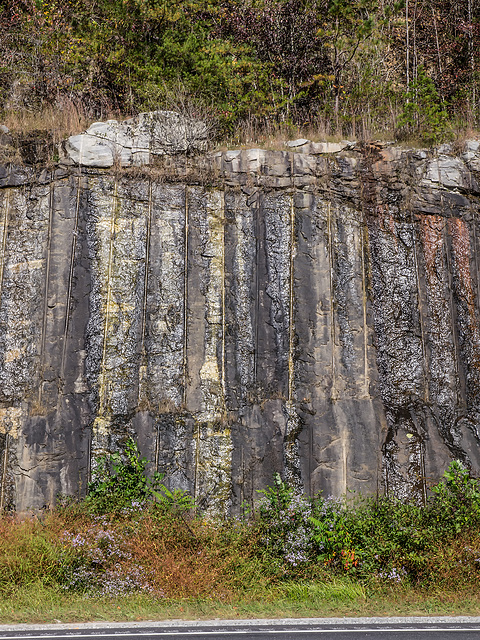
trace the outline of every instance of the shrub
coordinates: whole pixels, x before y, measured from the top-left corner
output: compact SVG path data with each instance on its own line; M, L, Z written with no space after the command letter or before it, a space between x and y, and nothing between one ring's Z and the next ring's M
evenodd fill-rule
M419 66L417 79L413 81L405 95L403 111L398 122L398 126L403 135L419 135L424 143L433 144L440 142L447 136L449 129L448 113L442 104L433 81L426 73L424 67Z
M274 475L274 485L261 492L265 498L259 504L259 514L260 524L263 531L262 544L270 555L282 561L288 569L307 562L311 559L312 547L312 537L310 517L312 512L311 501L307 498L297 493L282 480L279 474Z
M480 523L480 483L478 479L472 478L468 469L459 461L453 461L445 472L442 480L436 485L432 487L434 498L431 503L428 515L429 520L444 536L458 534L464 529L477 528Z
M432 495L425 506L408 503L386 496L346 500L318 495L313 498L298 495L276 475L273 487L263 492L264 500L259 512L260 524L263 528L262 546L277 561L277 575L286 576L296 569L312 570L315 565L334 573L348 573L363 581L378 581L386 583L409 581L414 584L430 584L446 573L451 574L452 564L446 561L447 549L461 537L476 535L480 521L480 484L461 463L453 461L441 481L432 488ZM470 571L474 565L475 545L471 543L462 563L461 574Z
M185 492L176 488L172 493L162 482L164 475L156 472L149 478L146 471L147 462L146 458L140 456L136 443L131 438L126 441L123 455L119 453L101 456L97 464L94 480L89 483L86 504L91 513L100 514L122 512L123 516L129 513L136 513L148 503L156 502L157 506L162 510L181 513L194 508L194 500Z

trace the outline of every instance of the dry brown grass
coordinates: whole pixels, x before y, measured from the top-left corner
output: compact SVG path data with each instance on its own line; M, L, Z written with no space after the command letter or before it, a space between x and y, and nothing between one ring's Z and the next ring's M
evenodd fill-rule
M314 121L296 125L285 123L259 121L253 118L237 123L233 132L217 138L217 150L258 147L269 150L285 150L286 141L301 138L305 138L314 142L338 142L345 139L353 141L395 140L396 131L392 123L383 125L371 122L365 117L354 118L337 128L332 123L331 118L317 117ZM0 119L0 123L6 125L12 133L23 136L46 133L54 146L66 138L85 131L92 122L92 118L87 112L82 104L64 97L59 104L46 106L38 111L26 109L12 109L5 111ZM191 173L197 169L188 166L189 158L185 159L185 166L181 172L178 165L182 159L176 158L172 166L170 160L165 158L156 161L158 168L167 181L171 182L181 180L192 179ZM198 117L210 123L213 142L216 135L216 126L206 107L200 108L192 106L183 99L180 91L180 99L166 106L192 117ZM463 151L466 140L480 138L480 131L472 125L459 125L452 127L451 137L454 150L459 153ZM421 147L426 146L419 140L413 137L396 143L401 147ZM112 112L105 115L101 120L116 119L120 121L132 115ZM201 182L205 182L205 168L204 166ZM208 180L215 182L216 176L208 176Z
M11 593L14 588L23 587L36 581L54 585L61 580L62 563L68 562L74 567L92 567L92 558L97 558L96 572L107 572L114 569L124 576L134 575L139 569L153 589L152 595L174 599L189 598L216 598L223 602L231 602L243 589L265 586L265 581L258 574L257 564L253 561L258 535L254 530L248 532L243 528L236 530L230 525L181 516L145 516L137 520L100 516L90 516L83 511L69 508L61 512L48 513L42 521L36 518L22 521L8 517L0 518L0 593Z
M47 131L51 133L53 137L57 142L71 135L79 133L88 127L88 120L82 105L66 99L64 99L61 104L54 106L47 106L40 111L20 110L10 110L5 113L2 121L12 132L27 133L34 131Z
M128 543L132 556L136 562L147 569L152 583L158 593L162 593L169 598L196 598L211 597L226 601L232 600L239 588L238 577L235 568L245 562L247 573L252 569L248 565L249 558L253 553L257 537L253 535L247 539L244 535L237 537L222 527L210 521L175 519L168 518L160 520L145 518L136 534L130 537Z

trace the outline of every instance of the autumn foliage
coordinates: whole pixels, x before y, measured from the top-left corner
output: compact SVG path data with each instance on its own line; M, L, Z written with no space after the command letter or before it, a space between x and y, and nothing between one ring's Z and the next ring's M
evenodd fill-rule
M398 131L400 135L421 134L428 123L419 113L428 92L428 108L435 113L445 112L450 127L478 127L480 95L478 52L480 48L480 1L471 0L191 0L1 0L0 5L0 97L4 115L14 110L36 111L73 105L88 118L99 118L113 112L126 115L153 108L179 108L187 103L219 121L221 131L230 135L243 123L253 122L260 126L321 126L326 133L364 137L380 131ZM405 105L417 104L415 121L405 128ZM442 123L442 136L449 133Z

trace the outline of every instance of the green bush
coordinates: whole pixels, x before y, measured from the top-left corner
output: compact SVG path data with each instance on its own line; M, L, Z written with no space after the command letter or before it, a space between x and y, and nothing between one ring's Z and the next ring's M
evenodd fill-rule
M156 471L150 479L146 473L147 459L140 456L136 443L130 437L125 444L123 455L119 453L102 456L98 459L94 480L88 484L87 496L85 501L88 509L91 513L104 514L121 512L125 514L129 512L135 513L149 505L155 504L160 510L176 513L182 513L194 508L194 500L185 492L176 488L172 493L162 482L164 476Z
M425 143L432 144L440 142L446 138L449 131L449 124L448 113L441 101L433 81L426 73L424 68L420 65L416 80L412 82L404 98L404 107L397 126L407 135L418 135Z
M297 494L276 476L274 486L263 492L264 502L259 511L260 524L264 527L263 546L277 562L277 574L285 576L318 565L333 573L347 573L363 581L400 582L407 580L413 584L430 584L446 571L445 549L473 531L477 531L480 524L480 484L461 463L453 461L441 481L431 489L432 493L425 506L402 502L387 496L383 496L352 500L318 496L308 498ZM478 567L472 551L465 561L472 568ZM278 562L282 570L278 571Z

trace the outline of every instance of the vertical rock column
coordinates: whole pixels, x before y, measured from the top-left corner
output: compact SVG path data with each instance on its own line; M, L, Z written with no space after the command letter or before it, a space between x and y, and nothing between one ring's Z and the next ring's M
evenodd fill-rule
M54 505L58 494L82 495L86 482L88 440L85 428L89 422L83 385L78 386L74 382L83 379L83 344L86 315L84 308L76 303L88 286L88 279L78 278L80 274L80 257L83 253L82 231L84 224L81 204L84 193L82 178L73 176L67 179L54 181L51 185L49 232L45 254L46 265L42 317L42 330L39 357L39 375L36 405L30 406L30 414L23 428L24 450L28 450L32 468L29 474L30 481L38 487L39 499L36 508ZM25 508L29 507L31 496L25 495Z
M298 247L295 262L295 323L296 347L295 370L296 401L303 430L300 435L300 457L311 494L321 490L326 494L340 495L352 490L373 493L379 489L380 458L378 454L384 422L383 410L377 394L377 378L371 312L368 300L368 263L365 258L366 248L366 232L361 215L348 204L335 203L318 195L296 192Z
M295 214L293 193L273 191L261 197L259 231L264 224L264 241L257 256L259 273L257 282L258 286L256 370L256 384L266 403L264 412L266 420L276 425L277 433L273 435L273 441L282 453L282 471L287 481L299 490L303 488L298 452L298 436L300 427L294 401L294 268L295 246ZM262 267L266 269L264 279L261 273Z
M297 239L298 245L295 263L295 327L296 343L295 366L295 382L296 402L303 429L300 437L304 478L308 478L307 489L311 494L321 489L330 495L338 485L343 489L343 457L337 453L334 460L331 451L332 443L339 442L338 434L331 432L336 430L331 395L334 374L333 367L333 320L332 273L330 239L330 204L312 194L297 193L295 197L297 216ZM338 468L340 477L335 476Z
M292 194L273 189L267 193L255 187L248 186L240 190L227 191L228 248L227 257L227 374L228 406L233 422L234 460L233 472L235 499L237 508L243 501L254 502L257 497L256 491L272 484L274 472L280 472L300 488L302 481L297 449L298 423L293 398L293 285L292 274L294 251L294 215Z
M381 460L379 451L385 426L385 417L378 396L378 375L375 356L371 307L368 294L369 288L369 270L367 244L368 232L364 218L349 202L332 203L330 214L330 251L333 271L331 284L334 309L334 329L332 337L333 361L332 402L335 421L340 437L342 462L337 462L339 468L343 467L342 492L338 485L335 489L334 494L356 491L370 494L379 491ZM371 455L374 450L378 455Z
M246 190L234 189L227 189L225 196L226 239L225 246L226 296L225 319L226 330L225 341L225 352L226 401L232 432L232 485L234 506L238 507L245 501L252 502L254 497L254 486L251 469L254 463L258 431L258 422L245 420L254 393L255 375L255 356L254 293L256 266L257 239L255 234L256 216L258 205L258 194L256 190L248 188ZM261 482L263 471L261 466L257 471L257 480Z
M155 468L165 474L165 481L172 488L179 488L193 493L193 477L191 445L193 435L192 422L185 410L185 368L186 364L185 337L187 282L186 266L188 205L187 198L188 188L184 185L165 185L153 183L151 189L150 237L148 244L148 264L142 345L138 413L136 417L136 430L146 457L153 462Z
M96 415L92 430L91 457L94 464L99 454L121 449L126 437L133 434L132 419L136 411L138 395L138 382L144 301L146 261L146 238L149 216L149 185L143 181L122 183L110 177L91 178L89 185L89 216L87 230L91 261L92 283L90 298L90 317L87 329L87 353L86 364L87 376L92 392L92 402Z
M186 375L185 406L194 419L193 454L195 475L194 482L194 495L199 505L220 513L228 513L231 500L231 470L232 448L231 432L226 413L225 398L225 231L224 194L220 191L209 191L191 186L187 195L188 217L186 352Z
M460 218L448 218L447 228L451 246L453 293L456 304L456 317L457 323L459 356L461 360L461 369L464 382L465 409L459 412L457 420L457 437L461 437L464 461L475 469L480 468L480 330L478 318L479 310L478 288L477 253L478 249L475 245L476 235L476 219L474 217L468 221Z
M1 237L0 274L1 278L0 323L0 409L1 479L0 498L3 507L15 507L21 511L27 508L41 508L44 504L43 493L35 481L35 469L41 461L37 457L37 446L42 439L42 433L32 433L28 430L27 421L29 413L41 412L39 392L39 378L43 345L45 337L45 299L49 254L49 246L51 219L52 186L48 185L10 189L2 192L1 213Z
M402 500L413 496L422 497L424 492L424 453L423 444L426 432L425 415L426 382L424 328L420 308L417 256L415 228L412 222L395 219L394 213L378 210L376 216L369 217L370 252L372 264L372 281L377 347L377 360L380 373L380 386L389 428L384 446L384 463L385 484L388 492Z
M429 410L427 414L428 436L425 441L425 473L427 477L439 477L446 468L451 457L464 459L458 429L457 418L459 409L462 404L462 395L459 374L459 364L454 312L453 291L450 266L451 258L448 245L447 219L441 215L421 215L418 219L423 258L422 263L424 271L426 297L428 308L428 319L426 325L426 332L428 348L428 398Z

